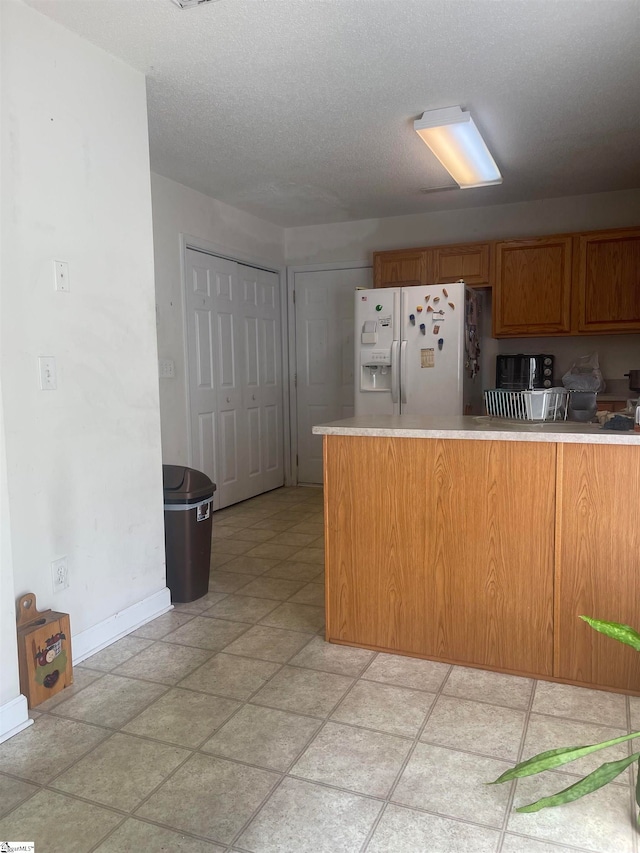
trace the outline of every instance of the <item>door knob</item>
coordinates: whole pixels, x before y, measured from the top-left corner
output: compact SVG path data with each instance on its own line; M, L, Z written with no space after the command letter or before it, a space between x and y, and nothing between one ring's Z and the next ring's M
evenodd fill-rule
M230 397L226 397L226 402L229 403L230 401Z

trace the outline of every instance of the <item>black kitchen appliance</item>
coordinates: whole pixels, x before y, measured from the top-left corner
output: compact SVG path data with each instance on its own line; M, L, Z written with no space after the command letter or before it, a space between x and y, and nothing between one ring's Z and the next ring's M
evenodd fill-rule
M496 388L510 390L524 390L541 389L553 387L554 355L531 353L518 353L516 354L501 354L496 356Z
M629 372L624 374L624 376L629 378L629 389L636 392L640 392L640 370L630 370Z

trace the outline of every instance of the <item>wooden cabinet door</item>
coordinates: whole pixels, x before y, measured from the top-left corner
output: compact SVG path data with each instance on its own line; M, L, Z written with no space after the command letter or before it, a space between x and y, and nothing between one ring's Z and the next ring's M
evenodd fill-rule
M640 599L638 587L638 574L640 563L640 445L563 444L558 446L559 473L558 510L558 557L556 579L555 647L554 675L563 679L627 690L640 691L640 653L596 632L580 619L580 615L627 624L640 630Z
M427 253L424 249L401 251L377 252L373 254L374 266L374 287L399 286L407 286L424 284L428 283L427 274Z
M586 333L640 331L640 228L625 231L582 234L578 241L578 260L575 286L578 303L578 331Z
M489 243L481 244L456 245L433 248L433 263L434 273L433 284L443 284L456 282L462 279L469 286L485 286L489 284Z
M495 250L495 276L493 292L493 332L495 337L515 337L568 334L571 326L571 312L572 238L567 235L497 243Z
M325 436L325 514L328 640L530 674L552 675L552 615L555 500L555 444L540 443L339 436Z

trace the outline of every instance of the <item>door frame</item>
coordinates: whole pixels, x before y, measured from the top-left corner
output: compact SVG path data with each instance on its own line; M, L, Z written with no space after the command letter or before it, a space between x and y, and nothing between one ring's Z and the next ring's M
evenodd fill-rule
M373 263L365 259L360 261L338 261L331 263L287 266L286 271L287 286L286 299L287 303L288 341L288 353L289 359L287 368L289 391L289 415L290 419L288 431L290 438L290 452L289 459L285 461L285 470L290 469L293 485L298 485L298 466L297 462L298 450L297 405L296 371L297 357L296 323L294 294L296 273L335 271L354 269L373 269Z
M286 267L275 264L250 254L227 248L222 245L189 234L179 233L180 251L180 272L182 303L183 353L185 372L184 376L187 435L187 456L189 466L193 465L192 425L189 380L187 297L186 265L186 251L190 249L277 274L279 281L282 360L283 414L282 412L284 482L286 486L295 484L290 466L291 454L287 451L291 441L290 432L290 402L287 390L290 384L289 369L289 343L287 338L288 318L286 279Z

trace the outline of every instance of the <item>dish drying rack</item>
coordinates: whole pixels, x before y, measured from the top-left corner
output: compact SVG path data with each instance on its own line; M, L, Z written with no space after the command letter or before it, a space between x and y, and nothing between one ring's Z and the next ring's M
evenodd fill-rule
M529 421L553 421L566 418L568 391L563 388L552 388L548 389L522 390L517 391L500 389L485 390L484 395L486 411L489 416L506 419Z

